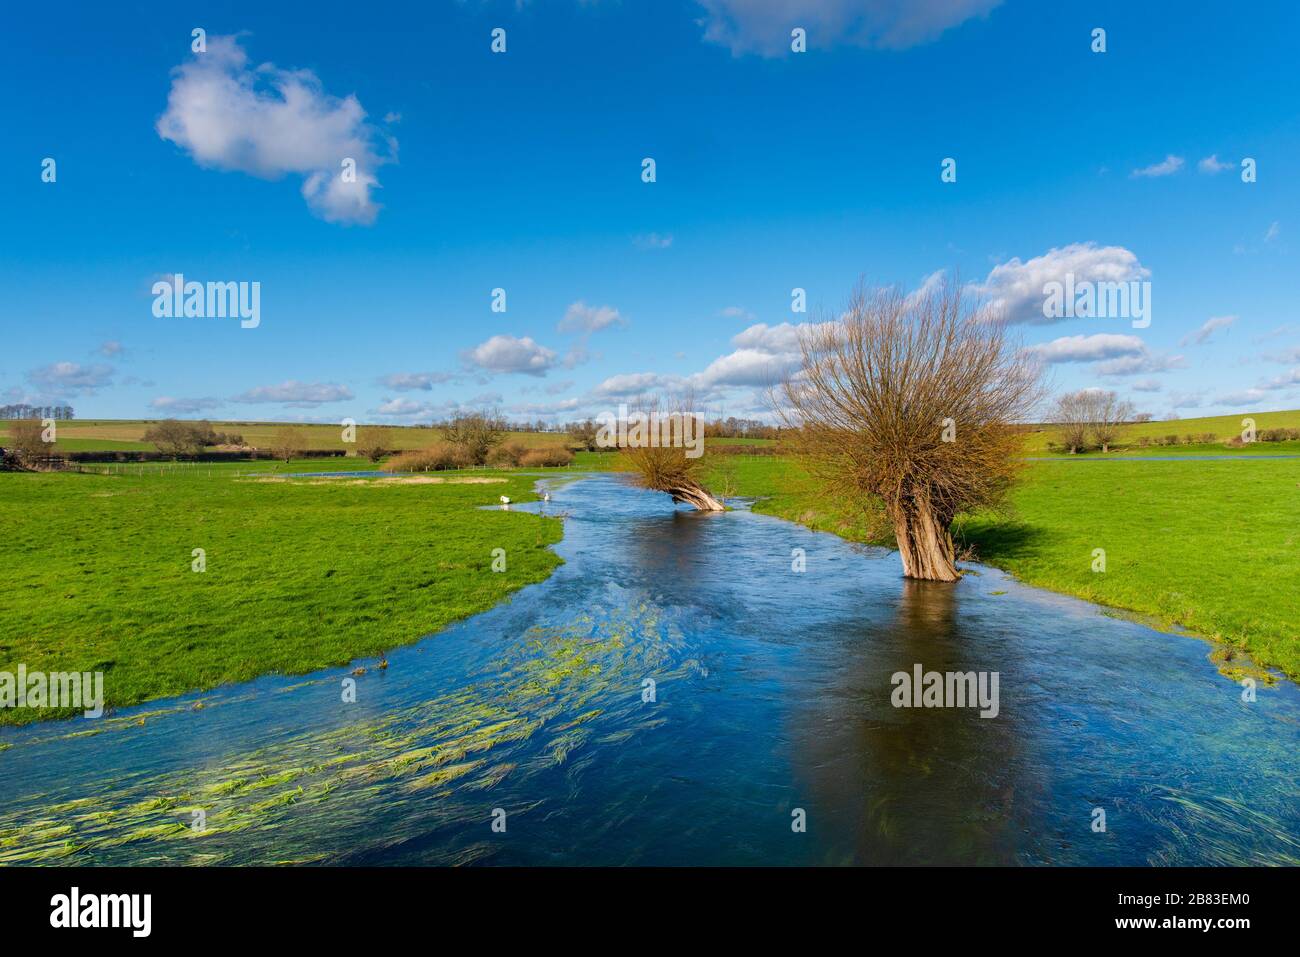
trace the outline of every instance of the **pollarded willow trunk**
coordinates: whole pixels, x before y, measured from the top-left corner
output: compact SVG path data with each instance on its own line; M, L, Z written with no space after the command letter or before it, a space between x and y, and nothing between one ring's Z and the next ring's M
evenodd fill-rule
M917 496L897 500L891 508L897 540L905 576L909 578L937 581L956 581L960 578L955 565L955 549L948 527L938 520L927 496Z
M674 502L685 502L702 511L725 511L725 506L708 491L698 484L693 482L688 482L664 490L670 494Z

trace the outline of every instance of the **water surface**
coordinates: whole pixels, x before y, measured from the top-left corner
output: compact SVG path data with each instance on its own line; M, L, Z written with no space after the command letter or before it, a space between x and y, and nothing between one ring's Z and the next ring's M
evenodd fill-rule
M1019 585L1002 572L976 565L957 585L905 582L896 553L858 546L741 508L724 514L691 513L608 475L548 480L552 501L511 508L566 515L562 568L495 608L391 654L389 668L356 676L356 703L341 700L348 667L297 678L275 677L117 712L108 718L0 729L0 832L0 863L161 864L312 862L339 864L1219 864L1300 862L1300 694L1290 682L1260 689L1253 704L1207 660L1207 644L1109 615L1094 605ZM1000 713L989 720L972 708L893 708L891 676L918 663L927 670L999 672ZM807 571L792 571L793 549L803 549ZM1106 831L1092 829L1098 807L1106 814ZM791 829L801 811L807 831Z

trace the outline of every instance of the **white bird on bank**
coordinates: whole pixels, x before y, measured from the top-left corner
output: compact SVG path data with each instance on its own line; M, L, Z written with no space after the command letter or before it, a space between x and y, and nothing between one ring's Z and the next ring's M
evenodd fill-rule
M500 496L500 500L503 505L507 505L511 503L509 497L503 495Z
M544 490L542 498L544 502L550 502L550 497L549 492L545 491Z

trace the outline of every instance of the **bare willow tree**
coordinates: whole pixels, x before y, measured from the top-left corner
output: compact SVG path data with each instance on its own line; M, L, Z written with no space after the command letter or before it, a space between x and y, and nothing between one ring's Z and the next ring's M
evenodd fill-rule
M1131 402L1120 400L1114 391L1093 392L1093 407L1092 426L1093 434L1103 453L1109 452L1111 445L1120 437L1123 426L1133 418L1136 410Z
M363 457L374 463L379 462L383 457L396 451L396 442L389 429L380 427L367 427L361 431L356 444L356 451L358 456Z
M1062 443L1071 455L1085 449L1089 428L1092 423L1092 402L1088 389L1073 392L1064 393L1056 398L1051 415L1053 423L1059 427Z
M1073 454L1086 448L1089 434L1104 453L1109 452L1111 445L1119 438L1123 426L1134 418L1135 410L1132 403L1120 400L1115 392L1091 388L1063 394L1057 397L1052 414L1053 422L1059 426L1064 446Z
M472 463L476 465L484 464L493 448L504 440L504 430L502 418L494 409L477 412L459 412L443 428L443 438L448 442L463 449Z
M9 437L4 443L8 452L13 453L17 461L25 466L30 466L51 454L53 446L44 442L44 430L40 422L35 420L16 420L9 425Z
M777 391L778 412L792 431L790 443L832 495L857 501L878 498L893 529L907 578L952 581L958 579L951 525L959 510L999 505L1022 463L1023 435L1017 427L1040 397L1041 368L1008 343L1004 325L981 305L965 297L956 279L909 296L896 289L869 291L860 284L839 320L808 325L801 332L802 368Z
M725 511L725 506L703 485L704 460L702 454L704 437L702 418L694 413L693 401L688 397L671 404L654 401L643 403L618 427L616 440L610 441L610 425L603 426L598 441L603 446L617 445L627 470L632 472L641 486L648 489L668 493L674 502L684 502L702 511Z
M293 426L285 425L276 430L271 440L271 448L275 456L287 463L306 449L307 443L305 433L299 428Z

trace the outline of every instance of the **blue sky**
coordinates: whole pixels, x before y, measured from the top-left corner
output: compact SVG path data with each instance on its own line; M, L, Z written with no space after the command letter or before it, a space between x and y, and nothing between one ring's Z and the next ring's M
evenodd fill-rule
M599 412L638 392L691 388L711 413L762 414L762 385L791 367L798 323L833 317L858 280L913 289L944 269L1002 308L1018 335L1047 362L1055 388L1112 388L1158 418L1299 408L1300 77L1293 49L1300 18L1294 3L1041 3L1028 0L741 0L507 3L428 0L409 5L314 4L296 16L271 3L12 5L3 15L10 42L0 67L12 92L2 173L0 403L70 401L81 417L431 421L462 405L494 404L513 417L562 421ZM1151 283L1151 325L1135 329L1127 318L1043 319L1042 282L1064 273ZM246 330L233 318L155 318L151 285L178 272L190 280L260 282L260 325ZM337 174L343 156L356 160L359 182L343 186ZM808 313L791 313L792 288L807 289ZM789 51L794 26L807 30L807 53ZM506 30L506 53L491 52L491 30ZM957 182L941 181L941 161L956 159ZM206 30L207 51L191 52L193 28ZM642 182L642 158L655 158L656 182ZM1106 53L1091 52L1095 27L1106 29ZM506 290L506 312L492 312L492 289ZM1257 181L1242 182L1242 158L1255 160ZM55 182L41 181L44 158L55 159Z

